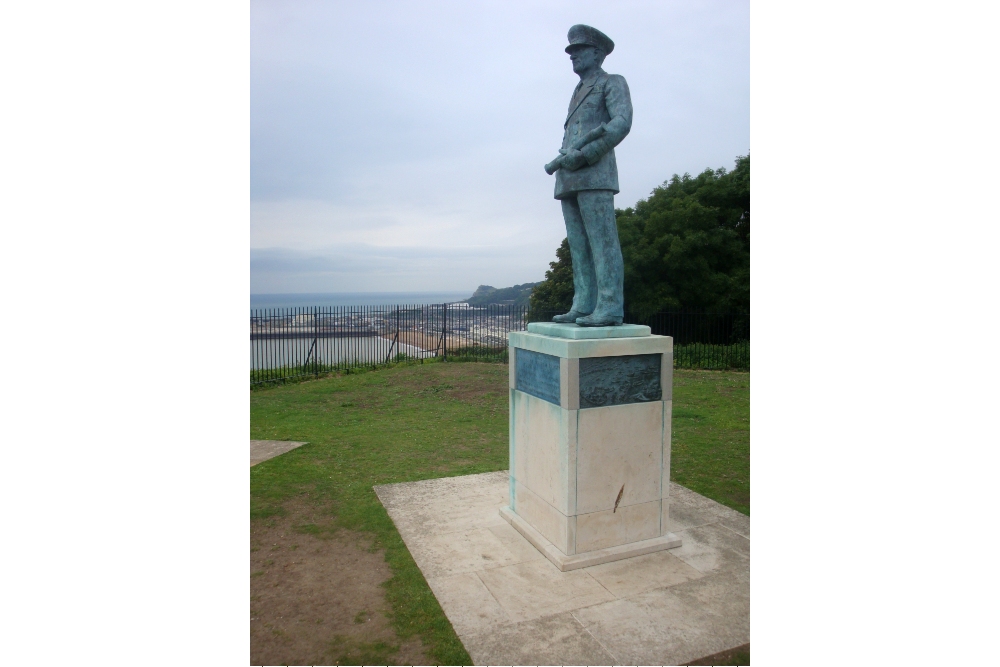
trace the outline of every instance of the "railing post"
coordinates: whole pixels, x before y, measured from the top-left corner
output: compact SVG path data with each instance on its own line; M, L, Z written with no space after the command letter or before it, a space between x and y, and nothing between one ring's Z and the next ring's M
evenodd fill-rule
M447 359L447 303L443 303L443 329L442 333L443 349L443 359L446 363Z

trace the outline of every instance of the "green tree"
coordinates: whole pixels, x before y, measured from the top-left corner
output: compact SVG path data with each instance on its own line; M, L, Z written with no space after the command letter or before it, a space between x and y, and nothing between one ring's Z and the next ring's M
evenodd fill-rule
M704 171L696 177L675 175L633 207L615 211L625 268L625 304L627 313L640 319L664 309L711 310L736 310L749 314L749 249L750 160L748 155L737 158L735 168L729 173L723 168ZM533 315L546 311L567 311L572 299L572 267L567 243L564 239L544 281L535 288L531 302Z
M545 280L535 286L531 294L530 303L529 320L533 321L550 319L552 314L561 314L569 311L574 293L573 286L572 263L568 241L565 237L556 251L556 261L550 263L550 268L545 274Z

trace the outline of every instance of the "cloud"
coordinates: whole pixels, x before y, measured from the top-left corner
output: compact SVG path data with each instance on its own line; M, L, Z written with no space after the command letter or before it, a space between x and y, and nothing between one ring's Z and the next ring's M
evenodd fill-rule
M352 244L339 247L306 252L285 248L250 249L251 293L408 291L431 290L472 292L479 284L505 285L541 280L548 261L555 257L541 257L535 247L523 247L511 258L497 253L493 247L475 246L444 248L403 246L379 247L362 244ZM466 277L482 277L482 280L470 280Z
M374 247L493 248L494 258L473 263L439 257L454 273L450 278L472 286L486 282L512 284L539 279L564 235L559 203L552 199L553 179L541 170L560 147L565 110L576 81L563 48L568 26L583 21L604 30L617 44L604 66L628 79L636 112L632 132L616 150L622 191L615 200L620 208L631 206L674 174L732 165L736 156L749 151L749 3L726 0L699 3L559 1L547 2L302 2L251 2L251 248L288 248L308 255L320 248ZM430 289L442 279L434 263L384 275L411 281L413 289Z

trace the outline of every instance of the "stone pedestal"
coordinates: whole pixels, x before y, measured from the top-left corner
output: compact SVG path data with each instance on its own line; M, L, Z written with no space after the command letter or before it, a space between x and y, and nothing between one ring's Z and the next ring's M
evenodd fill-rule
M680 540L666 530L668 513L673 338L650 335L649 327L633 325L591 328L549 323L531 323L527 332L509 333L510 403L510 506L501 510L503 517L560 569L565 571L680 546Z

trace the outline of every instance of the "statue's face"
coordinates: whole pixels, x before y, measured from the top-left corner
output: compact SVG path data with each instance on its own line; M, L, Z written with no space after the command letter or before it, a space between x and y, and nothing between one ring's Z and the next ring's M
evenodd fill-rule
M580 45L571 49L570 56L574 72L578 74L596 68L598 64L598 51L595 47L588 45Z

